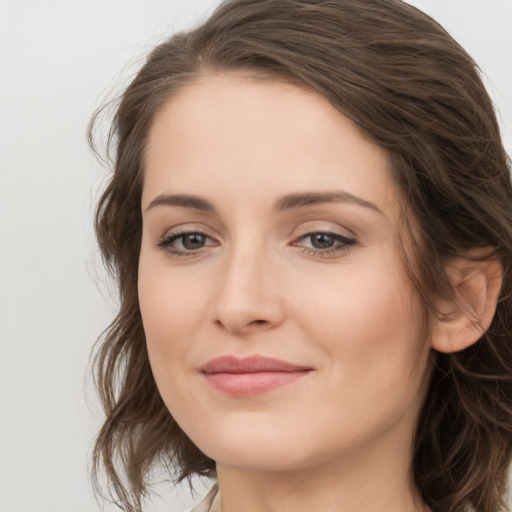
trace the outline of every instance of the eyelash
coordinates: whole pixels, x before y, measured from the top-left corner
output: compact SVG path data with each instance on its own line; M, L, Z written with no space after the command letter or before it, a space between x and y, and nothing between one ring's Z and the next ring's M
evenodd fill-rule
M303 241L316 235L325 235L333 238L334 246L323 250L307 247L302 247L302 252L310 256L325 258L331 257L348 250L356 243L356 239L349 238L339 233L327 231L316 231L305 234L297 239L299 241ZM292 245L297 246L297 242L293 242Z
M325 231L312 231L296 239L291 245L295 247L300 247L299 242L303 241L316 235L323 235L331 237L335 245L324 250L307 247L301 247L301 252L310 256L325 258L331 257L348 250L356 243L356 240L345 236L335 232ZM206 233L196 230L168 234L164 237L156 244L159 248L174 257L180 258L197 256L201 254L203 249L209 245L206 245L196 250L186 250L174 248L172 244L176 241L190 235L199 235L207 239L213 240Z
M172 244L177 240L182 239L188 235L198 235L202 236L206 239L212 239L207 234L198 230L193 230L189 231L185 231L176 233L172 233L163 237L158 243L157 246L164 251L175 257L187 257L196 256L202 252L203 247L197 250L183 250L175 248Z

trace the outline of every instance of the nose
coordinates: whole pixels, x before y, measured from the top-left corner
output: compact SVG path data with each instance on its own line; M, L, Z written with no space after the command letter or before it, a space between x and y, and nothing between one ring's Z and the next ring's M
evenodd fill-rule
M284 321L284 304L282 291L279 287L276 269L268 255L249 249L245 251L232 252L226 259L223 270L219 275L219 285L214 308L214 321L221 328L232 334L241 335L267 330L278 326Z

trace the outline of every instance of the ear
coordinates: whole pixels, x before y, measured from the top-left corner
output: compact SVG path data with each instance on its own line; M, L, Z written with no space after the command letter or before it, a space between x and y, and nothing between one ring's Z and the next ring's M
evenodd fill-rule
M457 257L449 261L445 268L451 284L455 300L440 300L435 306L439 313L431 322L430 336L432 348L445 353L457 352L466 348L478 341L491 324L495 313L502 282L502 267L499 259L480 259L491 251L482 249L476 249L468 252L464 257Z

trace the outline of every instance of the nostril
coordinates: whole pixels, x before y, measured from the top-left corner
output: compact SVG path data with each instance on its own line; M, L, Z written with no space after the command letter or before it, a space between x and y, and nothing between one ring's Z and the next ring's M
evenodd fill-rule
M251 324L248 325L263 325L267 323L267 321L265 320L255 320L249 323Z

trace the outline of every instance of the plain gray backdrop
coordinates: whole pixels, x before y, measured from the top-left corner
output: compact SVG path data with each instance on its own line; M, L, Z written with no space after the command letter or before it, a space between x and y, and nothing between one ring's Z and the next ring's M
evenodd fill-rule
M86 512L98 510L87 476L89 449L102 417L92 389L85 377L91 345L114 313L115 303L98 258L92 231L92 211L106 173L88 151L85 134L90 114L106 99L122 89L152 47L174 31L189 27L205 16L218 1L214 0L0 0L0 512ZM512 0L410 0L442 23L481 65L490 92L500 112L506 147L512 151ZM156 502L147 510L172 512L188 507L192 502L185 489ZM119 510L108 504L104 510Z

